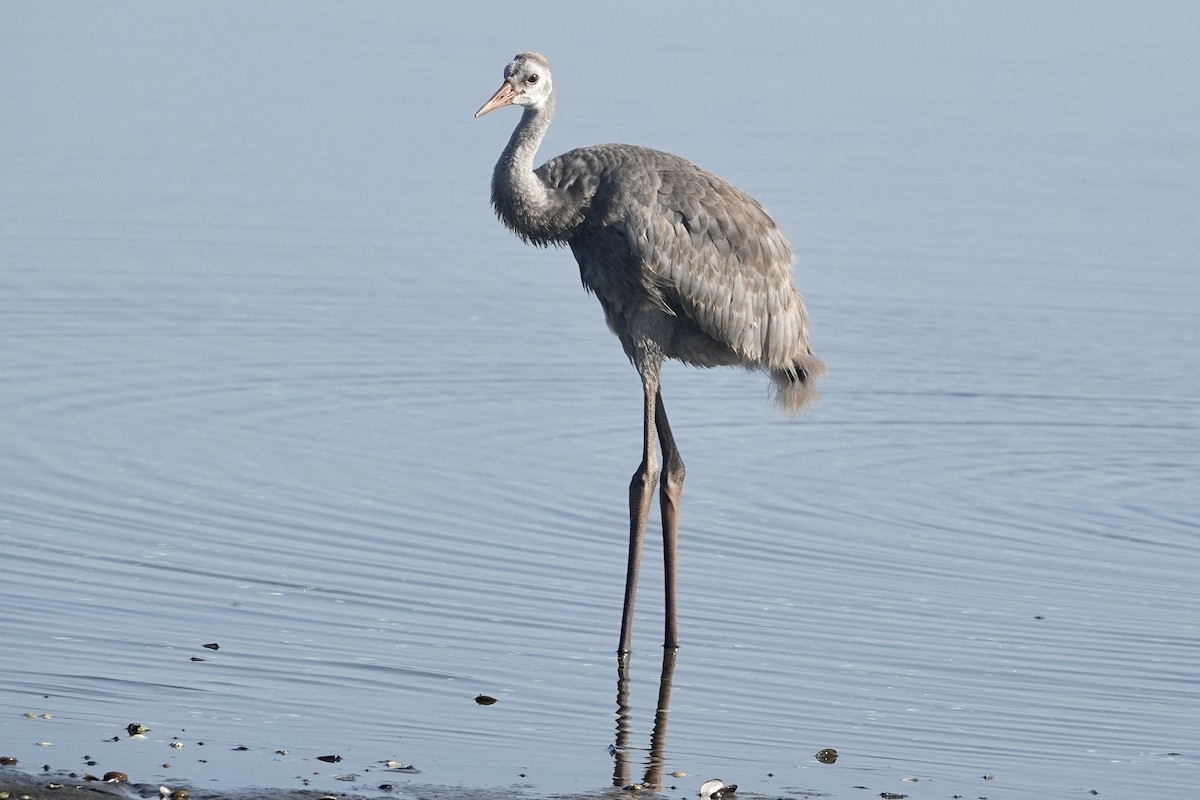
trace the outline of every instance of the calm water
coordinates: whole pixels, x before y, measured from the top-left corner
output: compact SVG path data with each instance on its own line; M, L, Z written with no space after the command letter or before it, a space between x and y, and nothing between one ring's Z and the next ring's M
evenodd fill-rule
M639 385L566 253L525 248L491 217L486 184L516 112L471 120L513 52L536 47L551 57L562 98L544 154L616 139L676 150L754 192L792 234L818 349L832 367L819 408L800 421L773 412L761 376L671 368L665 394L689 469L681 546L681 637L662 752L670 796L692 796L714 774L764 796L854 798L886 791L921 797L1191 797L1200 775L1200 545L1195 488L1200 467L1200 118L1195 6L995 5L734 8L696 2L590 13L476 4L440 9L394 5L4 5L0 10L0 632L0 750L27 769L126 770L135 780L225 790L258 785L372 793L381 782L413 796L454 787L507 794L593 793L643 776L660 686L661 598L656 549L647 552L619 759L615 651L623 582L627 483L639 457ZM421 774L386 772L386 758L417 766ZM150 726L146 741L125 737L130 721ZM842 754L835 766L812 758L826 746Z

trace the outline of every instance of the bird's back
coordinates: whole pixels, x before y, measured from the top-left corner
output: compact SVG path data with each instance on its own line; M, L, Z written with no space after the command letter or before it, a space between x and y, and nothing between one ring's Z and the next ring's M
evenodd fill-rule
M544 164L535 173L565 201L580 208L579 223L562 237L579 262L583 283L602 301L609 324L630 351L629 337L646 328L668 332L668 341L660 342L665 355L699 366L741 364L800 374L801 381L821 375L825 368L809 348L806 310L790 276L794 257L784 233L760 204L740 189L676 155L631 145L608 144L572 150ZM780 396L785 405L797 410L812 399L801 391L792 399Z

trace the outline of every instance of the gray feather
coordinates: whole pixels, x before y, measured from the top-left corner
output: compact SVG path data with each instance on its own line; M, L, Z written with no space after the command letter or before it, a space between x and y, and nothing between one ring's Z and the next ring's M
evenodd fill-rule
M793 254L786 237L764 208L745 192L674 154L630 145L608 144L572 150L532 170L532 160L554 110L553 85L539 104L529 103L493 175L492 200L500 218L521 238L533 244L569 246L578 263L583 284L601 303L608 323L636 364L645 348L696 366L738 365L768 371L773 377L778 402L789 411L800 411L816 399L816 380L826 372L825 364L810 350L807 311L792 279ZM548 64L538 61L549 82Z

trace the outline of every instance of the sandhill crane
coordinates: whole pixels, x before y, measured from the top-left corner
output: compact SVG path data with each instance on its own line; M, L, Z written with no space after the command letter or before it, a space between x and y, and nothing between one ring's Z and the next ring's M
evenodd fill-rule
M605 144L572 150L534 169L534 158L555 111L555 92L549 62L538 53L520 53L505 67L503 84L476 113L476 118L502 106L517 105L525 109L494 170L491 201L501 221L528 244L568 246L577 260L584 286L598 298L608 323L641 377L644 391L643 458L630 484L630 537L619 655L629 655L638 574L647 518L657 482L656 437L662 448L661 504L666 591L665 648L677 649L676 600L677 530L684 466L670 429L660 390L660 368L665 357L700 367L735 365L770 373L778 403L789 412L800 412L817 398L816 382L827 370L809 346L807 311L791 277L793 257L787 238L761 205L743 191L673 154L625 144Z

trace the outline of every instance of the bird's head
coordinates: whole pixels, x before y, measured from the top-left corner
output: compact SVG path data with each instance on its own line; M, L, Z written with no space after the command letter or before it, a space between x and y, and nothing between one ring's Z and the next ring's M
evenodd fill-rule
M497 108L509 105L516 105L535 109L544 107L552 96L553 85L548 61L538 53L526 52L518 54L504 69L504 81L500 87L476 113L474 117L479 117Z

